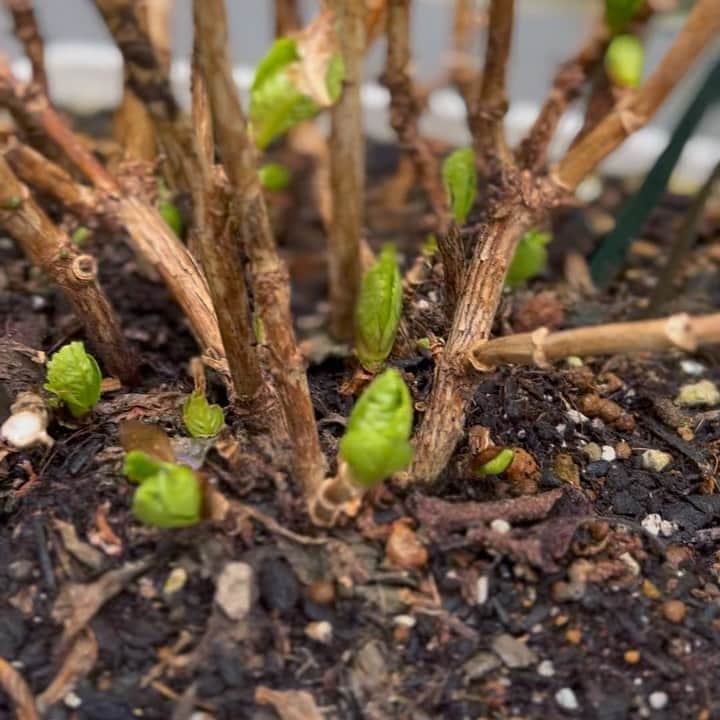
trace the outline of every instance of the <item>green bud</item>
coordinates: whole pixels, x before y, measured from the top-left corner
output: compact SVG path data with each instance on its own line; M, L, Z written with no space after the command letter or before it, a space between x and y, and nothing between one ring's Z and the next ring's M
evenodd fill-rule
M426 237L423 243L421 251L424 256L430 257L434 256L438 251L438 243L437 236L433 233L429 233Z
M71 241L76 245L81 246L92 236L92 231L86 227L80 225L73 233L71 237Z
M159 471L143 479L133 497L132 508L133 515L144 524L161 528L173 528L190 526L198 523L201 519L202 507L202 492L200 484L194 472L189 467L167 463L162 463Z
M545 246L553 239L550 233L531 230L526 233L520 241L507 273L505 284L509 287L517 287L529 279L541 273L547 265L548 253Z
M302 121L312 118L324 107L331 105L339 98L345 73L342 57L337 54L328 57L324 76L325 86L311 96L298 87L297 78L302 69L302 59L295 39L279 38L273 45L258 66L250 93L249 117L258 147L263 149L275 138Z
M259 178L262 185L265 189L272 191L280 191L288 187L292 179L292 175L289 169L284 165L277 163L266 163L258 169Z
M615 34L622 32L628 24L635 16L643 4L644 0L605 0L605 15L607 24L611 31Z
M430 350L431 346L430 339L427 337L423 337L416 340L416 344L417 348L425 350Z
M605 57L605 65L607 73L613 83L620 86L634 88L639 86L642 78L644 62L644 50L641 41L633 35L619 35L614 37L607 49Z
M132 450L126 454L122 472L130 481L138 484L156 474L162 469L163 463L153 459L145 452L138 450Z
M476 470L477 474L482 476L491 475L498 475L505 471L511 463L514 457L514 450L506 448L499 452L499 454Z
M76 341L66 345L56 352L48 362L45 389L57 396L67 407L73 416L78 418L88 413L99 402L102 374L94 357L86 352L82 342Z
M393 245L385 245L373 266L364 274L355 311L355 334L356 352L361 363L368 371L375 371L380 368L392 350L401 316L402 308L402 281Z
M183 237L184 227L181 215L177 207L173 203L166 199L161 199L158 204L158 208L161 215L166 223L178 237Z
M477 190L477 175L475 161L475 154L471 148L462 148L455 151L444 160L442 168L442 179L455 222L459 224L464 223L473 205Z
M224 416L222 408L218 405L209 403L203 394L194 391L186 400L183 407L183 421L190 435L196 438L206 438L215 436L224 424Z
M345 434L340 443L340 454L347 463L354 482L368 488L408 466L413 456L413 449L409 442L413 419L413 405L410 393L400 373L395 369L388 369L373 380L363 392L355 405L349 418Z
M4 199L0 202L0 209L9 210L15 210L19 208L22 204L22 198L17 196L11 196L11 197Z

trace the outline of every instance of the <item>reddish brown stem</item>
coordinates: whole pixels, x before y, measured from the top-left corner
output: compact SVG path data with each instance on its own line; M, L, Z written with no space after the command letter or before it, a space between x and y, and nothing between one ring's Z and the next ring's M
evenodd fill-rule
M476 17L475 0L456 0L453 24L453 56L450 63L450 78L464 99L469 116L473 116L477 111L477 91L481 84L481 74L473 65L472 45L478 24Z
M336 0L335 4L336 24L346 71L342 97L331 110L332 124L330 143L330 169L332 200L332 218L329 236L329 281L332 330L336 337L350 341L353 336L354 311L360 284L360 251L364 212L364 165L365 153L360 92L365 41L365 14L363 4L350 0Z
M693 353L699 346L720 343L720 313L695 317L680 314L661 319L609 324L550 333L545 327L530 333L523 333L495 339L481 343L472 349L468 360L478 371L486 371L499 364L533 364L545 366L554 361L573 355L581 357L636 352L659 352L675 348Z
M302 25L302 20L297 0L274 0L274 33L276 38L283 37L299 29Z
M26 187L21 184L4 158L0 156L0 224L19 244L32 263L43 270L68 298L85 327L91 343L109 371L127 383L133 381L137 372L135 361L126 344L119 321L97 280L97 268L95 260L91 256L78 254L68 237L56 227L31 197Z
M409 70L411 61L409 24L410 16L410 0L389 0L387 14L387 34L388 44L385 74L383 80L391 94L390 113L390 120L403 148L411 158L417 175L436 217L440 232L445 232L448 224L445 194L441 184L439 164L428 143L420 134L419 123L421 107L415 92Z
M224 0L194 0L194 18L197 34L203 38L203 68L213 120L213 127L223 163L231 183L241 222L243 245L250 259L251 284L259 323L267 342L268 363L285 416L293 448L293 469L308 498L313 496L324 476L325 466L320 444L302 356L296 343L290 308L288 273L277 252L256 169L256 152L249 136L246 121L232 75L228 52L227 21Z
M34 12L32 0L5 0L13 18L15 34L22 44L31 65L33 83L37 84L43 93L47 93L48 89L44 60L44 44Z

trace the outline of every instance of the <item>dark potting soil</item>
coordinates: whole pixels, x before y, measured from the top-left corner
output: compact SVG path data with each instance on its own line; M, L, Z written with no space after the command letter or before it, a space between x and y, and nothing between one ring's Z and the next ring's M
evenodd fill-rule
M230 413L224 442L188 448L206 456L203 468L227 497L263 514L163 533L138 526L129 512L131 489L121 475L118 423L132 417L161 425L173 438L184 435L179 408L191 386L187 365L196 348L186 322L164 289L130 253L120 236L98 234L87 246L100 260L101 278L143 363L141 384L109 393L89 420L77 422L59 412L50 430L55 446L7 454L0 462L0 655L17 667L36 695L59 686L43 716L55 720L161 720L191 716L188 708L220 720L275 718L255 697L259 687L310 692L324 718L625 718L720 718L720 698L715 669L720 666L720 506L717 484L720 413L714 408L682 409L674 401L681 385L703 379L719 383L718 352L602 358L573 368L564 363L548 369L504 367L485 375L473 399L466 436L436 486L401 490L390 486L372 494L357 517L326 535L311 528L293 479L241 417ZM290 192L269 199L278 236L292 273L298 329L310 362L309 375L323 446L332 458L352 404L353 360L325 336L324 232L302 176L308 164L291 157L299 178ZM498 333L552 321L560 328L638 316L689 200L671 195L654 214L621 280L602 296L584 296L567 285L559 262L552 262L547 275L505 296L497 324ZM64 299L30 268L9 240L0 238L0 346L11 341L48 352L83 334ZM413 194L397 209L383 201L397 152L371 145L368 237L374 246L393 239L409 265L430 228L421 197ZM717 307L720 215L711 207L678 294L665 311L705 312ZM480 428L487 428L494 443L527 450L539 467L522 498L508 478L478 478L469 470ZM588 252L625 193L622 182L606 181L602 195L587 209L557 218L554 257L570 247ZM445 332L438 268L417 285L407 308L417 336ZM235 620L216 588L230 561L253 567L250 613ZM413 391L419 418L431 382L432 358L424 349L394 359ZM429 553L414 569L401 569L385 543L405 518ZM20 385L42 384L42 366L26 363L0 373L0 422ZM601 419L579 409L590 392L617 404L625 421ZM473 503L469 515L500 499L494 523L454 519L450 503ZM649 465L646 450L668 453L671 461L661 470ZM0 717L11 717L7 699L0 691ZM211 377L211 393L225 403L220 383ZM95 600L97 606L79 621L78 610ZM77 681L57 681L61 669Z

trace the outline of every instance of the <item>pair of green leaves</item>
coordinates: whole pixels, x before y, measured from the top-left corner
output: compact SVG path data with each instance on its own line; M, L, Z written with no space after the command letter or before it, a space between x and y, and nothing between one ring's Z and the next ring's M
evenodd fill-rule
M274 139L302 121L312 118L323 108L333 104L340 97L345 70L341 54L330 55L320 72L324 71L324 82L313 92L304 67L297 41L291 38L281 38L276 41L258 66L250 94L249 116L254 132L257 146L263 149ZM313 72L318 72L318 68L312 67Z
M373 373L379 369L392 350L400 320L402 309L402 281L393 245L385 245L373 266L364 275L355 311L355 338L356 352L362 366Z
M202 512L202 490L196 474L188 467L168 462L156 461L148 454L134 449L126 454L123 472L130 481L139 484L132 501L132 513L139 521L147 525L162 528L175 528L195 525L200 521Z
M354 481L367 489L408 466L413 456L413 449L409 442L413 419L413 407L411 395L400 373L395 369L389 369L375 378L363 392L355 405L349 418L345 434L340 443L340 454L347 463Z
M64 346L52 356L47 365L47 371L45 389L55 395L68 409L73 416L79 418L87 414L99 401L101 388L102 374L95 358L86 351L82 342L76 341Z
M183 406L183 422L190 435L196 438L207 438L215 436L224 425L224 416L222 408L216 404L210 404L203 393L195 391L187 398Z

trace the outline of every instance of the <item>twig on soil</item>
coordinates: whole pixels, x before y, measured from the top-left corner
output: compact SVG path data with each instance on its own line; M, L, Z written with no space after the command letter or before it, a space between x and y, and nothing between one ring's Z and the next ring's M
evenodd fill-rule
M39 720L39 717L32 692L21 674L4 659L0 657L0 685L11 701L15 708L16 716L16 720Z
M476 370L484 373L499 364L534 364L543 367L556 360L575 355L583 357L590 356L637 352L656 352L672 349L694 352L699 346L720 343L720 313L692 317L686 314L679 314L660 319L618 323L554 332L543 327L529 333L521 333L482 342L472 349L468 359Z
M65 233L57 228L31 197L27 188L20 183L3 157L0 158L0 224L19 244L32 263L44 271L68 298L85 327L89 338L108 370L126 382L132 382L138 372L135 360L127 346L119 320L97 280L97 264L93 256L79 254Z
M409 154L420 182L429 201L441 233L447 229L447 209L444 191L441 184L439 164L428 143L420 134L419 123L421 108L413 86L409 68L411 60L409 23L410 17L410 0L389 0L387 15L387 52L386 67L383 81L390 92L390 121L404 150Z
M289 303L289 282L287 270L278 255L256 169L254 146L249 135L246 121L232 76L227 46L227 21L224 0L196 0L194 7L196 32L205 37L204 45L205 79L212 115L215 135L225 169L233 188L240 218L243 247L250 260L251 285L258 319L267 344L267 360L283 410L293 448L292 459L294 472L309 497L324 477L325 461L321 449L302 356L296 343Z
M353 336L354 312L361 279L360 250L364 218L365 156L360 89L362 78L362 64L365 47L365 6L353 0L339 0L334 4L336 27L345 67L345 77L341 97L331 110L332 126L329 144L332 203L332 217L329 235L329 273L331 324L334 335L340 340L351 340Z
M42 92L47 93L48 87L44 59L44 44L34 12L32 0L5 0L13 18L14 33L20 41L31 64L32 82L38 85Z

